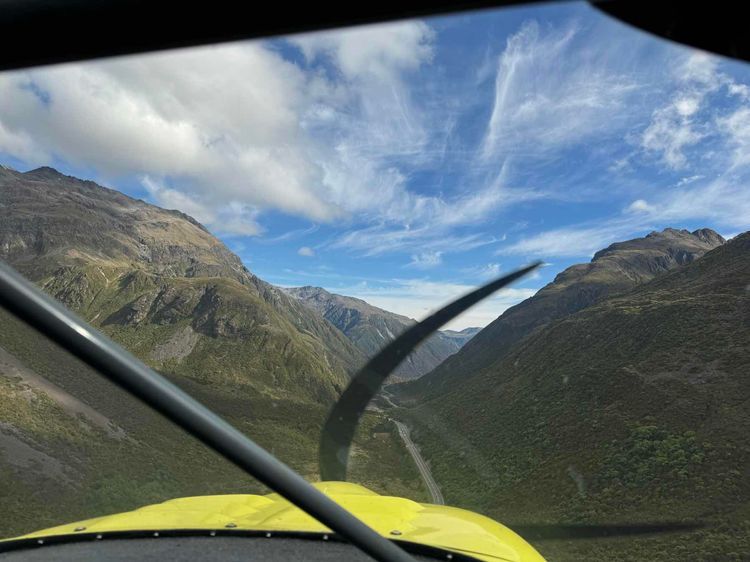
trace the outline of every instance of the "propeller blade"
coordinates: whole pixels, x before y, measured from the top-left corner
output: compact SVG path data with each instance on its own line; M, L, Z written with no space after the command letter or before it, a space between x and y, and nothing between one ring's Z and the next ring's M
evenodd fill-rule
M539 267L542 262L537 262L491 282L452 302L422 321L411 327L390 343L369 361L352 379L346 389L332 409L324 426L320 442L319 457L321 478L325 481L345 480L350 447L357 425L371 399L376 395L382 384L395 368L425 339L445 324L475 304Z

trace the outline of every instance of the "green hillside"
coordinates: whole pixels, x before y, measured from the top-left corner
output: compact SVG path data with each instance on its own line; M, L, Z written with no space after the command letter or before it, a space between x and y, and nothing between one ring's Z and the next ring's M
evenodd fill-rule
M537 546L552 560L745 560L750 548L750 410L750 233L745 233L676 270L661 275L620 296L612 297L542 327L499 356L499 360L439 397L398 413L412 422L415 434L449 503L467 507L515 523L616 523L705 520L710 526L698 532L642 538L541 542Z
M105 188L44 168L23 174L7 169L0 170L0 256L65 304L311 479L317 479L317 443L326 412L364 357L341 332L314 311L250 273L235 255L190 217L175 211L166 211ZM0 326L0 537L84 517L126 509L175 496L261 490L259 485L40 337L3 313ZM375 439L369 429L383 421L375 411L364 422L353 462L353 474L376 490L424 498L418 475L398 439Z
M653 232L645 237L616 243L596 253L589 263L573 265L557 275L554 280L530 298L510 308L473 338L462 349L420 380L401 387L400 394L405 397L410 395L420 399L452 391L453 387L496 363L517 343L538 329L556 320L566 317L606 298L623 293L664 273L686 265L725 242L722 237L710 229L701 229L693 232L668 228L660 232Z

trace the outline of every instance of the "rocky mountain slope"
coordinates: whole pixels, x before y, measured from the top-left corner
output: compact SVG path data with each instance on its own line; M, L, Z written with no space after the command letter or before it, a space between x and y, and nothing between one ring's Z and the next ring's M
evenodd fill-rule
M608 523L695 520L707 521L707 528L691 535L669 534L657 537L538 543L550 560L740 560L750 549L750 484L746 477L750 463L750 235L745 233L689 262L626 291L541 326L497 354L497 360L445 394L398 413L415 426L414 435L448 501L520 523L561 522ZM691 235L668 232L669 238L695 236L698 246L719 242L711 233L700 231ZM613 257L624 245L614 245L595 260ZM558 277L564 282L583 270L577 268ZM649 271L654 262L639 260ZM622 276L633 271L623 266Z
M692 232L668 228L660 232L653 232L645 237L616 243L596 253L590 263L573 265L557 275L553 282L544 287L532 297L509 309L487 326L460 351L423 378L402 390L413 396L434 396L442 392L450 392L455 383L488 368L501 359L515 344L543 326L581 310L608 297L621 294L664 273L686 265L725 242L721 236L708 228Z
M250 273L235 255L193 219L175 211L167 211L85 181L67 177L47 167L23 174L7 170L0 172L0 256L96 326L132 346L134 350L165 370L205 381L224 379L268 390L282 388L306 391L311 399L331 400L345 383L347 376L364 358L338 331L296 300ZM236 365L221 368L214 360L218 353L235 356Z
M252 274L225 246L196 221L180 212L161 209L108 189L43 168L25 173L0 167L0 257L65 304L310 478L316 478L317 443L326 412L364 356L340 331L308 307ZM257 490L259 486L45 340L3 313L0 325L0 536L74 519L124 509L180 495ZM381 490L420 497L419 477L396 437L391 441L371 440L366 428L381 421L373 412L364 423L354 462L355 477Z
M285 289L286 292L317 311L325 318L344 333L365 356L372 357L385 345L410 326L416 324L415 320L375 307L360 299L331 293L319 287L302 287ZM394 374L394 378L406 380L418 378L436 367L448 357L456 352L478 332L480 328L468 328L461 331L440 331L422 344L401 364Z

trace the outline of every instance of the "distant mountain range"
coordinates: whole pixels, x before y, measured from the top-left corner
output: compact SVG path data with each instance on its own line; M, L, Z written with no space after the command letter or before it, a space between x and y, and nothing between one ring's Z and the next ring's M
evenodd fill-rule
M448 502L521 523L614 523L699 520L708 524L702 531L642 538L542 542L537 545L550 560L578 561L658 559L664 561L741 559L750 549L750 488L746 479L750 455L750 232L726 242L711 230L688 231L668 230L614 245L596 254L591 263L569 268L535 296L509 310L440 367L414 383L390 386L400 400L412 406L392 414L408 420Z
M283 289L289 294L300 300L320 314L345 334L366 357L371 357L389 342L406 329L417 323L413 319L377 308L360 299L331 293L319 287L304 286L306 287ZM404 380L415 379L432 370L457 351L479 332L481 328L467 328L461 331L440 331L424 342L398 367L393 376Z

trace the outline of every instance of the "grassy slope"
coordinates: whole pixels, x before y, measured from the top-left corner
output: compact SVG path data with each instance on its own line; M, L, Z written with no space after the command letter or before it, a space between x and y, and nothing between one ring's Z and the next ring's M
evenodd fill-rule
M317 443L325 414L363 357L347 338L322 318L248 272L234 255L192 219L176 212L165 211L88 182L66 177L49 170L25 174L5 170L0 176L0 247L1 255L55 297L198 398L310 479L317 479ZM261 490L260 486L47 342L10 318L0 318L0 347L12 356L11 360L114 422L127 436L124 440L73 411L61 399L13 374L6 364L0 371L0 537L70 520L126 509L180 495ZM358 439L358 466L366 467L367 483L382 493L413 491L419 499L419 480L398 440L375 441L364 428Z
M128 436L120 440L86 419L67 412L63 405L13 375L0 376L0 437L18 439L39 453L38 458L18 464L2 457L15 451L0 449L0 503L4 507L0 535L7 536L62 522L129 509L148 503L185 495L264 491L262 486L181 432L43 338L3 313L0 346L30 371L40 375L106 417ZM226 371L226 365L241 366L243 358L253 356L250 342L234 346L226 342L215 344L209 341L195 351L200 361L182 360L175 370L161 369L171 379L311 480L318 479L316 459L318 438L330 400L304 399L310 393L294 389L299 379L285 382L276 370L278 386L263 386L254 373ZM399 494L423 500L419 477L397 437L385 442L372 437L369 428L381 420L371 413L359 432L352 479L383 493ZM146 359L151 343L160 341L159 326L138 333L141 350L136 344L134 351ZM127 344L132 334L120 327L111 335ZM208 361L211 356L214 369L208 378L200 367ZM311 380L309 391L328 395ZM60 471L50 473L49 466L61 466Z
M694 534L638 539L539 544L552 560L685 560L689 551L691 560L733 560L750 553L750 484L746 477L750 459L750 416L747 409L750 388L750 234L744 234L688 266L657 279L621 297L614 297L537 331L500 361L451 393L407 412L419 429L414 435L429 459L448 502L476 509L508 522L615 522L698 519L711 521L711 528Z
M437 368L418 380L399 386L397 392L404 398L411 396L419 399L434 398L445 392L450 392L458 384L463 384L475 375L501 361L505 353L530 334L551 322L562 319L602 300L631 290L636 286L666 272L683 266L723 243L725 239L709 229L702 229L691 232L667 228L660 232L654 232L644 237L616 243L597 253L589 263L573 265L557 275L554 281L541 289L532 297L510 308L473 338L457 353L446 360Z

